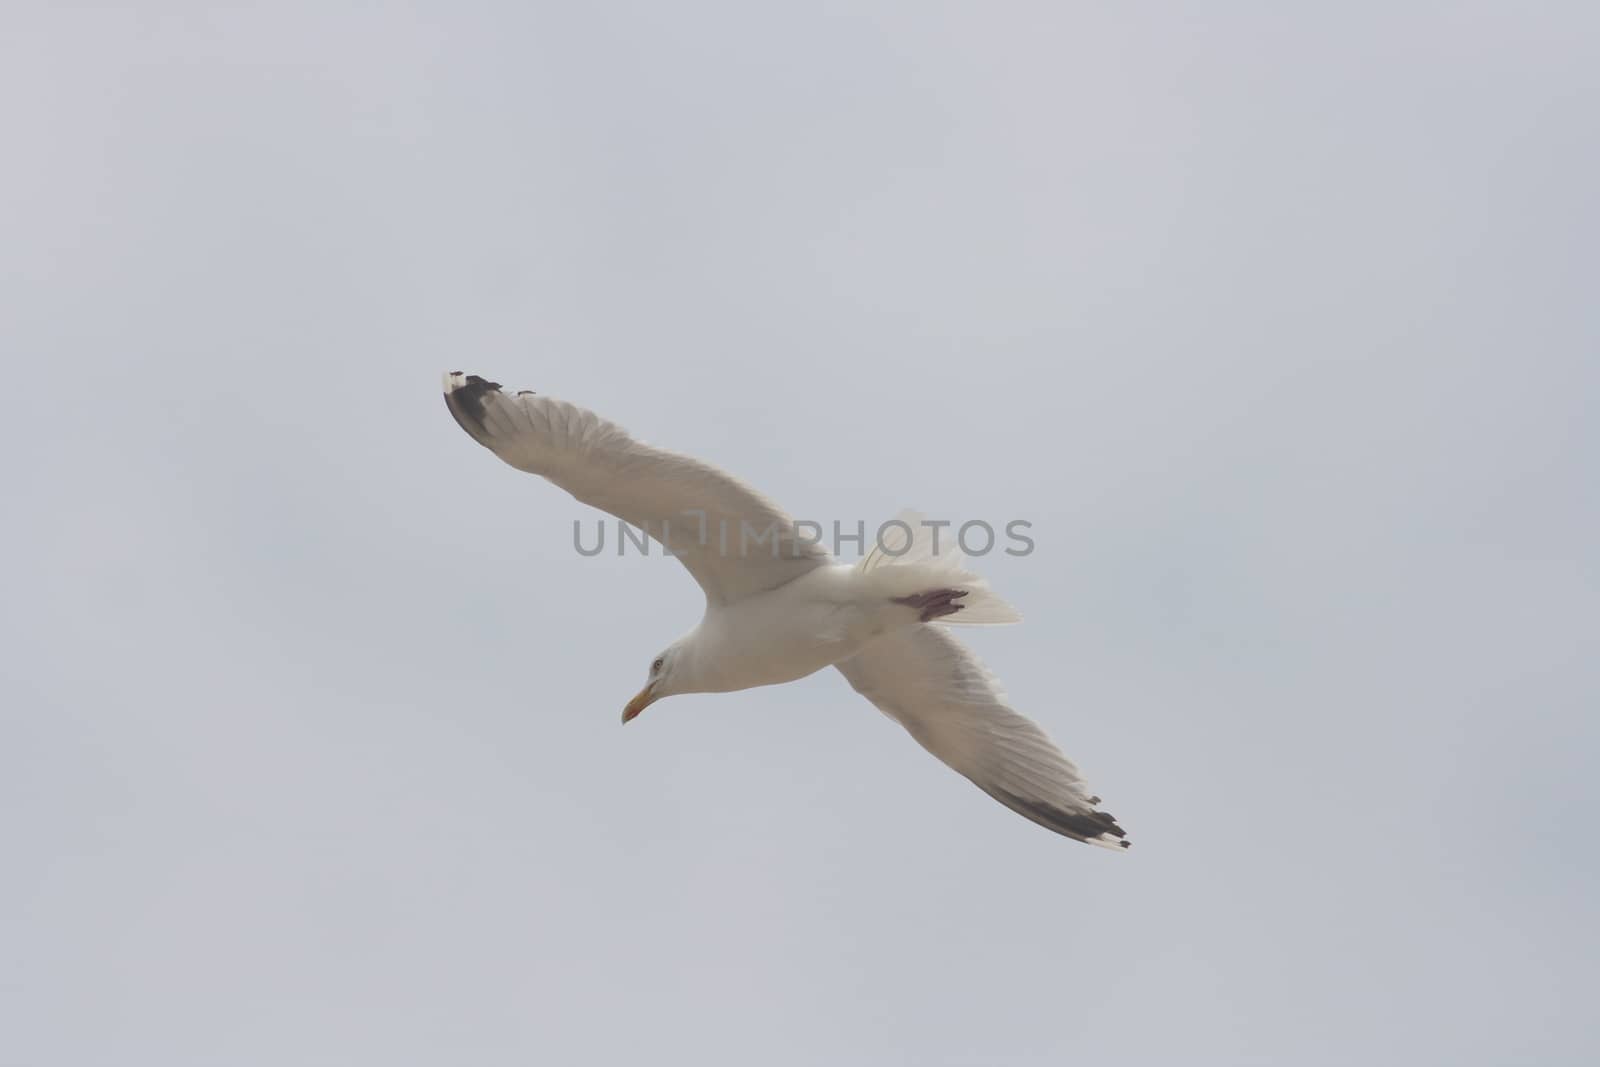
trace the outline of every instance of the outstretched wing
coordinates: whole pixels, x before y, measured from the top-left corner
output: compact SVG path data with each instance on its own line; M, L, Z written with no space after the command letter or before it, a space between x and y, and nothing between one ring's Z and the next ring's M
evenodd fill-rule
M527 391L511 394L481 377L454 372L444 376L444 393L448 409L466 432L514 468L543 476L581 501L608 512L641 529L678 556L712 603L726 603L782 585L827 562L829 557L815 540L798 536L793 520L779 507L726 472L699 460L653 447L633 438L622 428L576 405Z
M939 625L917 625L876 639L858 654L837 664L851 686L900 724L927 750L1013 811L1062 835L1109 848L1127 848L1126 834L1110 814L1094 810L1100 799L1089 794L1077 769L1037 725L1008 706L996 679L966 647Z

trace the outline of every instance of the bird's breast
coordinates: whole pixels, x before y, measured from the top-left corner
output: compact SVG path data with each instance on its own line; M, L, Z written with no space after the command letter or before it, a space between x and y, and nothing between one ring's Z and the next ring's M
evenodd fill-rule
M793 681L851 656L885 628L882 617L851 597L838 595L837 582L810 582L802 578L781 588L720 607L708 615L701 628L701 660L723 692Z

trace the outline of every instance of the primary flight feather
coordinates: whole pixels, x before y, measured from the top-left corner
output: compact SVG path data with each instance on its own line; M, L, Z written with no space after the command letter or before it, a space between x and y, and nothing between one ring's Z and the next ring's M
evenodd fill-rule
M646 685L623 710L626 723L659 698L680 693L725 692L791 681L830 666L935 756L1015 812L1064 836L1110 848L1127 848L1126 833L1087 791L1077 770L1037 725L1010 707L992 674L949 632L947 625L1018 622L1017 614L954 551L938 552L920 522L890 527L885 543L854 565L837 562L778 506L727 473L700 460L652 447L584 408L527 390L513 394L477 375L447 373L443 389L450 412L467 433L511 466L544 477L577 498L643 530L677 556L705 592L706 610L699 624L652 660Z

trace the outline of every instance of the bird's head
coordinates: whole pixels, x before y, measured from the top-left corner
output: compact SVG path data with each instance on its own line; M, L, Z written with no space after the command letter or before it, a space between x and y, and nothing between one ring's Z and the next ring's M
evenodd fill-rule
M650 665L646 684L627 704L622 715L622 722L627 723L658 699L682 691L674 686L677 681L677 669L681 664L678 645L674 644L656 656Z

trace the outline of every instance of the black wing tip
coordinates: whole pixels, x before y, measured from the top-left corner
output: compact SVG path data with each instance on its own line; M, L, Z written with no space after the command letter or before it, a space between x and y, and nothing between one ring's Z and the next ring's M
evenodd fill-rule
M446 381L445 399L448 407L456 421L470 434L477 436L483 428L485 399L489 394L499 392L501 385L477 375L456 371L449 374Z
M1127 833L1110 813L1098 811L1069 811L1051 804L1028 799L1006 791L996 795L1009 807L1052 831L1074 839L1111 848L1128 849L1132 844L1126 839ZM1093 798L1092 803L1099 803L1098 798Z
M1126 849L1131 846L1131 841L1127 840L1127 833L1117 822L1114 816L1107 812L1093 811L1082 817L1087 821L1091 820L1096 831L1085 835L1085 839L1094 843Z
M501 390L500 383L487 380L481 376L454 370L447 377L447 393L464 392L473 392L480 393Z

